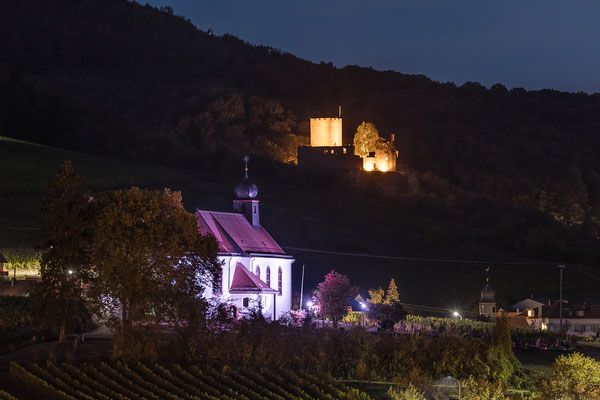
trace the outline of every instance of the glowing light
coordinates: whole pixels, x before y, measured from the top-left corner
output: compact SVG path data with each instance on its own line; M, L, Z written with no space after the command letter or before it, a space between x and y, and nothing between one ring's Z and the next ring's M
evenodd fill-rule
M71 274L69 275L73 274L73 270L68 270L68 274Z
M362 309L366 309L367 307L365 303L362 303L361 305Z
M307 304L307 305L310 309L313 305L313 302L312 301L308 301Z

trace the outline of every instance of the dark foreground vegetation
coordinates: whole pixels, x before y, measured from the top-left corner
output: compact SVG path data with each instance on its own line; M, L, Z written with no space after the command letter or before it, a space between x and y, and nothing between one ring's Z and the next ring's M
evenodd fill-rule
M214 400L223 399L256 400L260 399L279 400L295 398L316 399L369 400L368 396L337 381L328 374L322 373L267 369L253 370L234 370L230 368L219 370L174 364L163 365L134 363L129 365L123 363L91 365L79 365L63 364L58 366L49 362L46 366L31 364L23 366L11 362L10 370L11 376L50 398L70 400L79 399L89 400L94 399L106 400L111 399L169 399L173 400L188 399ZM7 396L0 391L0 398L4 400L12 399Z

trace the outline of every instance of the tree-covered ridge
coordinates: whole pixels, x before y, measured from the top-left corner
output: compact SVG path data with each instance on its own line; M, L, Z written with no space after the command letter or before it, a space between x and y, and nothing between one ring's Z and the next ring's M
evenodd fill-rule
M195 167L215 168L219 157L199 158L220 153L238 153L253 148L285 161L284 153L292 153L298 139L287 134L306 135L308 117L331 114L339 103L344 106L344 136L349 143L356 127L362 120L375 122L385 138L394 132L403 168L430 172L474 191L539 199L547 209L585 208L596 205L600 167L597 157L600 96L552 91L508 90L498 83L489 90L474 82L459 86L434 82L425 77L351 66L339 69L329 64L315 64L272 48L250 45L230 35L218 36L196 29L189 21L166 12L122 0L99 2L53 0L44 2L5 1L2 21L2 102L7 111L2 116L2 127L12 136L99 152ZM576 224L588 215L572 209L565 218ZM571 194L571 199L561 199L562 191Z

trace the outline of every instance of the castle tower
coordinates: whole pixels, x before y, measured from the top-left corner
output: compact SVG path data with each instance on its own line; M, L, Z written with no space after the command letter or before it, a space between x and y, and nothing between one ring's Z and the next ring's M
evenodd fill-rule
M333 147L342 146L342 117L336 118L310 118L310 147Z
M248 166L249 156L244 156L245 168L245 176L243 180L235 186L234 193L236 197L233 201L233 210L244 215L254 228L260 228L259 213L259 200L256 199L258 192L257 186L248 179Z
M479 315L488 318L493 317L496 313L496 305L495 294L494 290L490 287L489 282L489 278L486 277L486 286L482 289L481 294L479 305Z

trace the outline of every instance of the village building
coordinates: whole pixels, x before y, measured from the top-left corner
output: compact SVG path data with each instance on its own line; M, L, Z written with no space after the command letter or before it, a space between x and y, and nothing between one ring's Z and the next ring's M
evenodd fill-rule
M560 302L555 300L540 301L531 298L520 301L512 306L516 314L525 318L529 326L536 329L547 330L558 333L561 329L560 325L561 323ZM563 329L566 329L567 334L574 336L597 336L600 332L600 305L582 304L571 304L567 301L563 299L562 316Z
M292 287L292 269L293 257L287 254L261 225L257 186L248 179L247 157L246 164L245 178L234 188L233 212L224 212L197 210L195 214L198 220L199 231L204 235L209 234L215 237L219 246L218 258L222 264L222 274L205 289L204 297L226 304L235 316L247 314L253 309L257 310L261 309L264 316L276 321L283 314L291 311Z

